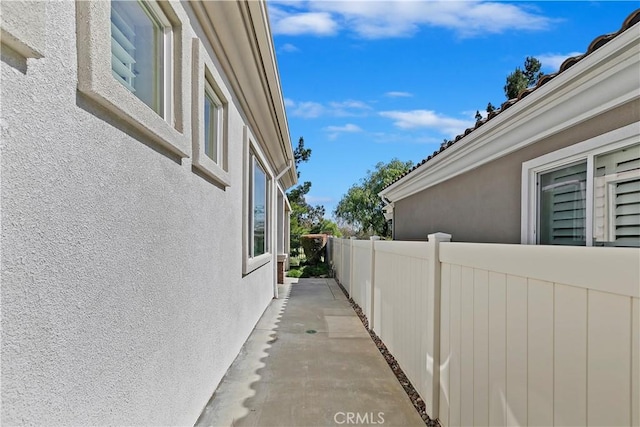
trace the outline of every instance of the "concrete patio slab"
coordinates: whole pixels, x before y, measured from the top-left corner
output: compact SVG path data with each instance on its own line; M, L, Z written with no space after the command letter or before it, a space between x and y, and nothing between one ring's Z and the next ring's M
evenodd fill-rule
M334 279L287 279L287 283L280 288L281 299L274 300L267 309L206 407L196 425L201 426L224 426L291 427L348 425L423 426L423 422Z

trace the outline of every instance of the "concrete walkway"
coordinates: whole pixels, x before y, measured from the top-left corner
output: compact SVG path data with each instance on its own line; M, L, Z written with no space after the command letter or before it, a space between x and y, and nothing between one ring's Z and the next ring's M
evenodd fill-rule
M196 425L207 426L256 426L260 427L361 425L408 426L424 426L423 422L338 286L333 279L287 279L287 283L280 288L280 299L274 300L267 309L202 414Z

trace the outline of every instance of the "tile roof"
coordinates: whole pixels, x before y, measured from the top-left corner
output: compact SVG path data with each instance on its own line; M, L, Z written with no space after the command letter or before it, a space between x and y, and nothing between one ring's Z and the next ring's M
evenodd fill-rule
M442 144L439 150L434 151L433 154L424 159L384 188L387 188L392 185L422 166L436 156L465 137L484 124L515 104L519 101L527 96L592 53L639 22L640 22L640 9L635 9L624 21L621 27L617 32L601 35L595 38L588 47L587 51L583 54L567 58L561 65L558 72L544 75L540 78L535 86L526 89L519 93L518 97L506 101L498 108L494 111L488 114L488 118L477 121L474 127L468 128L462 134L458 135L452 140Z

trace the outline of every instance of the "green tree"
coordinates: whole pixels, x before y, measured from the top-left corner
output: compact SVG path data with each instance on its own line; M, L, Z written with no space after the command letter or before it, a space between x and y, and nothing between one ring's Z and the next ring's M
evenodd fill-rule
M320 223L314 226L310 230L310 234L328 234L332 235L336 237L341 237L342 233L337 224L331 220L323 218Z
M541 68L541 64L539 60L534 57L527 57L524 64L524 70L518 67L510 74L506 77L506 84L504 87L504 91L507 99L517 98L522 91L536 84L537 82L543 74L540 70Z
M529 87L535 85L538 81L543 75L543 72L540 71L542 65L540 61L534 57L528 57L525 59L524 70L524 74L527 79Z
M290 228L290 240L292 252L298 252L300 248L300 236L306 234L312 233L312 229L322 228L325 212L324 207L320 205L312 206L306 202L305 196L309 193L312 185L308 180L290 190L287 194L291 207ZM296 169L303 162L309 161L311 154L311 149L304 147L304 138L300 136L297 147L294 150L294 158ZM300 171L298 170L298 177L300 177Z
M496 108L489 102L486 108L487 115L493 112Z
M351 186L347 192L339 202L334 212L336 218L351 226L359 236L364 237L374 235L385 237L390 237L391 231L382 211L384 204L378 193L410 169L413 165L412 161L404 162L394 159L387 163L380 162L375 165L375 169L367 171L367 176L358 183Z
M477 123L479 121L482 120L482 116L480 112L477 110L475 114L475 119Z
M304 138L300 136L297 147L294 150L293 155L294 153L294 158L296 169L301 162L307 162L311 155L311 149L304 148ZM300 177L300 173L298 170L297 173L298 178Z

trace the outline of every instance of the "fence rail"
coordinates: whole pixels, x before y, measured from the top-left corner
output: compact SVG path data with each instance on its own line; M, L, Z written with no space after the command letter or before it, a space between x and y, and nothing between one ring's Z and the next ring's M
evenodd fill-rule
M631 248L600 248L451 243L450 236L440 233L429 236L429 242L332 240L328 254L336 277L363 309L371 327L390 350L426 404L427 412L444 426L487 425L640 425L640 250Z

